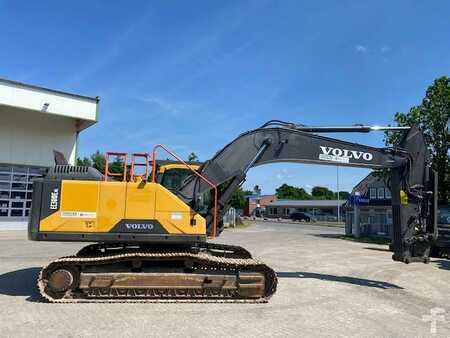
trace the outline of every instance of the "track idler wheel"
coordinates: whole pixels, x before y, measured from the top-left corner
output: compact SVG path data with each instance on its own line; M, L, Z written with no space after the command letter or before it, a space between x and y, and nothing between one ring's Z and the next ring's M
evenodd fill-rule
M69 290L73 283L74 279L74 277L70 271L65 269L58 269L51 273L51 274L48 281L48 285L53 291L58 292L64 292L68 290Z
M77 270L71 267L66 267L62 266L56 268L51 271L43 271L43 278L40 282L45 290L45 292L52 296L53 298L58 299L69 297L71 291L77 287L79 283L79 275Z

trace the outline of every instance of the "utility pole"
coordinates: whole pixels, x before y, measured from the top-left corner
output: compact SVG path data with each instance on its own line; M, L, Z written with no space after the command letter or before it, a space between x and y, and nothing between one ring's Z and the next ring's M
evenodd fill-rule
M336 166L337 172L336 170L337 178L337 202L338 200L337 213L338 213L337 218L338 222L340 222L340 204L339 187L339 166Z

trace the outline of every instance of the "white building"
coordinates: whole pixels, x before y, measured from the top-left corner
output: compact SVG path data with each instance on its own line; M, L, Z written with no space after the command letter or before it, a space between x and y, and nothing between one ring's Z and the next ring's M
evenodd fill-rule
M96 123L98 116L98 98L90 97L58 91L8 80L0 79L0 221L26 220L31 203L32 179L42 173L43 168L54 165L53 149L62 152L70 164L75 164L77 153L79 132Z

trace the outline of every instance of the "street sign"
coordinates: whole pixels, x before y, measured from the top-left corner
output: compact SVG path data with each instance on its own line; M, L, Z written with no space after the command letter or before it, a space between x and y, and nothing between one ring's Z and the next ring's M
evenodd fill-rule
M365 205L369 204L369 198L362 196L361 196L359 192L356 192L356 193L349 196L349 203L352 204L361 205Z

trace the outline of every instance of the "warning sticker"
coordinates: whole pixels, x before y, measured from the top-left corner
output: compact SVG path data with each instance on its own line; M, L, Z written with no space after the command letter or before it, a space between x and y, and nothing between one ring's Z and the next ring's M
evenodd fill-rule
M319 154L319 159L322 160L335 162L344 163L349 163L349 157L345 157L333 155L327 154Z
M180 213L172 213L171 215L171 219L174 220L181 220L182 218L182 214Z
M97 217L96 212L78 211L62 211L60 215L63 218L95 218Z

